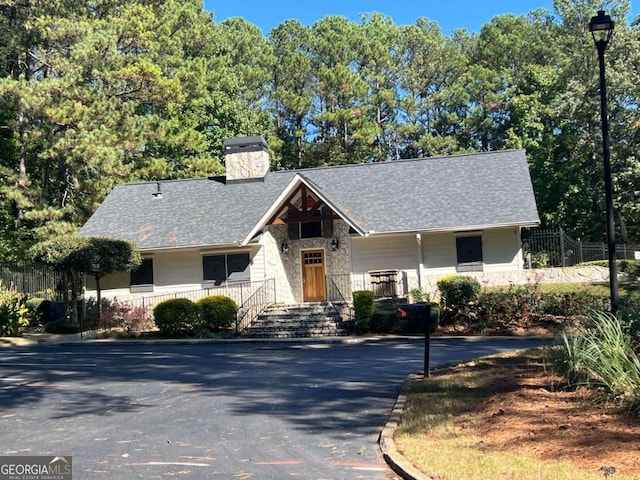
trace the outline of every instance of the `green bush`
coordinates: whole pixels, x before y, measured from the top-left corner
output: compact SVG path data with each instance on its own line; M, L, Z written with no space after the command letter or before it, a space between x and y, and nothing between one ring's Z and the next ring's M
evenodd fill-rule
M507 287L496 287L483 290L476 303L478 318L486 327L493 327L515 321L526 323L532 316L541 315L550 315L563 317L582 316L587 316L592 312L607 309L609 298L607 290L584 285L565 285L557 286L534 283L523 285L511 285Z
M369 331L373 333L399 333L395 328L397 321L396 312L395 308L383 308L381 309L376 309L370 318L369 327Z
M14 288L4 288L0 281L0 337L9 336L19 336L25 331L29 324L29 320L26 296L17 292Z
M619 319L607 312L597 312L592 314L583 326L575 331L563 334L563 347L560 357L556 361L557 370L571 383L595 385L603 387L618 401L631 410L638 411L640 407L640 360L629 335L625 333Z
M606 309L609 303L609 295L605 291L588 286L576 286L569 290L563 292L561 291L543 292L540 301L540 309L541 313L559 316L588 316L593 310L597 311Z
M58 334L75 334L81 332L81 327L79 324L75 324L67 323L65 319L58 320L53 320L46 323L44 328L45 332L49 333Z
M44 324L43 319L43 308L42 310L43 302L47 302L44 298L39 298L29 298L26 303L30 325Z
M631 338L634 343L636 350L640 352L640 292L633 292L620 297L620 300L617 315L621 320Z
M409 294L411 298L414 303L423 302L430 302L431 296L429 292L420 287L415 287L410 290Z
M635 277L640 277L640 261L636 260L617 260L616 264L618 272L622 272ZM608 260L595 260L597 261L585 262L578 264L578 266L600 266L605 268L609 267Z
M355 325L357 332L368 332L370 329L370 320L374 312L375 306L375 301L374 292L367 290L353 291L354 313Z
M441 295L441 302L444 308L454 310L463 309L469 304L477 301L481 290L481 285L477 279L470 277L454 275L450 275L442 278L436 282Z
M220 295L212 295L201 299L196 302L199 310L200 320L202 326L211 331L215 332L227 330L233 326L235 321L238 305L233 299Z
M532 315L540 312L542 307L542 299L543 295L537 283L522 285L511 285L507 287L501 287L489 289L485 289L480 295L477 301L478 320L486 327L492 327L505 324L515 320L526 322Z
M636 260L619 260L617 263L619 273L622 272L635 277L640 277L640 261ZM608 262L607 265L608 267Z
M183 298L165 300L153 308L154 319L159 331L163 334L171 336L184 336L192 334L195 329L198 325L198 307L193 301Z

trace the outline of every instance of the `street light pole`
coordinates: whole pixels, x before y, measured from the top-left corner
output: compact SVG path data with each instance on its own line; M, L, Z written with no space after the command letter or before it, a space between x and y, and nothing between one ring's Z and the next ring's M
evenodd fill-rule
M610 290L611 312L616 314L619 303L619 292L617 275L616 254L615 229L613 205L613 194L610 155L606 86L605 69L605 52L614 28L614 23L603 10L599 10L596 16L592 17L589 26L597 49L599 62L601 109L602 139L604 170L606 217L609 274L610 282Z

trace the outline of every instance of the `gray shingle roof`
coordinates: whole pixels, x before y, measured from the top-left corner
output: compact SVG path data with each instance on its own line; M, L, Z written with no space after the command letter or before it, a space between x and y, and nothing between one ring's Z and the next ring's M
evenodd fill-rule
M133 240L144 250L162 248L230 244L242 241L266 214L289 183L299 175L337 208L338 212L364 232L379 233L460 230L467 230L509 225L536 225L539 219L524 150L507 151L291 171L272 172L262 181L228 184L212 179L161 181L162 198L154 197L157 182L117 185L81 230L82 235L109 236Z

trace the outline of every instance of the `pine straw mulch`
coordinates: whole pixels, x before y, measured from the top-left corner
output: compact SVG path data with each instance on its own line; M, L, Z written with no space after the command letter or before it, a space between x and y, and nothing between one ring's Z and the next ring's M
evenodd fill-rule
M640 417L605 401L601 391L584 388L564 388L560 377L537 364L523 365L522 358L515 356L511 366L508 358L500 362L510 373L497 377L491 384L492 392L476 411L464 421L481 436L482 448L531 456L546 461L570 461L583 471L603 471L605 477L616 472L640 476ZM466 365L457 365L456 370Z

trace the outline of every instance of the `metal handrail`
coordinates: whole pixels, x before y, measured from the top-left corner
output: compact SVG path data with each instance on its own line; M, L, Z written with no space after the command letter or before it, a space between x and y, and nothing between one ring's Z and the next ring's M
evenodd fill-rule
M336 305L337 301L338 301L347 307L348 311L349 321L353 320L353 308L350 302L348 302L340 289L332 277L328 276L326 278L327 282L328 300L336 311L336 312L340 313L339 309Z
M275 286L275 279L267 279L259 288L255 290L251 296L240 306L236 315L236 322L235 331L236 337L243 330L247 328L268 306L276 303Z

